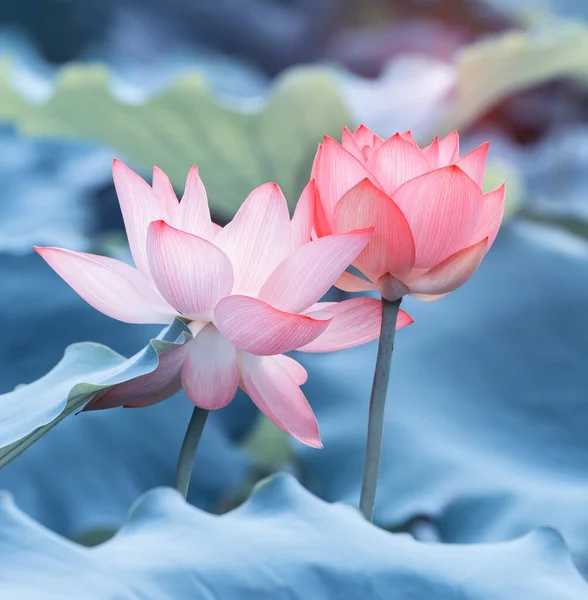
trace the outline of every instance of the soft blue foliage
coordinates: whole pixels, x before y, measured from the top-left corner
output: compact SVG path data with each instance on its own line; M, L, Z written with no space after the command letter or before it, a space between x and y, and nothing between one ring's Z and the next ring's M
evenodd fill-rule
M45 525L69 537L79 537L98 530L117 530L129 507L141 493L155 486L172 484L179 451L192 408L184 393L171 399L145 409L117 409L72 415L0 471L0 487L11 491L22 509ZM250 460L226 430L227 421L238 420L238 408L236 404L210 416L198 451L189 498L191 502L207 510L213 510L242 484L250 468Z
M52 271L41 257L33 253L21 256L0 253L0 279L2 283L2 292L0 296L0 331L2 331L3 343L0 347L0 393L8 392L18 385L36 380L49 371L62 357L66 347L75 342L88 341L107 345L123 355L131 355L146 344L147 340L156 336L162 327L156 326L139 326L120 323L98 312L86 303L57 275Z
M173 324L167 327L143 349L130 358L126 359L105 346L90 342L75 343L66 349L63 359L47 374L31 384L18 386L14 391L0 396L0 465L8 462L34 441L35 435L30 435L41 427L43 431L65 416L77 411L81 411L98 392L152 373L158 366L160 356L188 342L192 337L188 327L177 318Z
M247 0L243 2L228 0L185 2L177 0L88 0L83 3L71 3L71 9L86 39L100 42L105 51L117 57L128 55L146 64L164 55L197 46L205 46L227 54L238 56L274 75L287 66L302 62L311 62L324 56L328 39L342 15L344 3L340 0L291 0L287 2L271 0Z
M587 597L588 587L575 569L560 537L551 529L538 530L513 542L474 546L451 546L415 542L408 534L391 534L367 523L355 509L342 505L329 505L308 493L290 476L277 476L259 486L246 504L223 516L213 516L185 504L179 494L169 489L155 489L137 501L126 524L112 540L89 550L55 536L23 515L6 495L0 507L0 552L4 571L0 583L1 597L37 600L42 589L43 598L125 599L160 598L311 600L405 600L409 598L444 600L512 600L516 598L539 600L580 600Z
M489 4L504 12L506 14L540 16L550 18L550 13L554 13L562 17L581 20L588 20L588 4L583 0L484 0Z
M184 395L150 408L137 410L117 409L71 416L56 427L16 460L0 470L0 487L12 491L21 507L41 522L67 535L79 535L90 529L118 527L131 503L140 493L154 486L171 483L180 446L192 407ZM0 391L7 392L16 385L40 377L57 362L68 345L88 339L110 345L127 354L133 354L154 336L160 327L143 327L119 323L97 312L82 300L36 255L18 257L5 255L0 258L2 290L0 297L0 326L4 342L0 348ZM250 460L234 442L247 431L240 424L250 404L239 397L232 405L211 416L199 452L190 501L212 510L226 494L233 491L244 479L249 469ZM66 373L56 386L46 379L36 383L0 397L0 411L12 411L12 420L2 422L3 436L28 431L46 422L62 408L68 391L60 389L72 384L72 373ZM66 353L71 366L85 368L84 375L109 366L120 372L124 359L113 351L93 343L71 346ZM148 363L132 363L126 376L155 365L154 349L150 346L138 355ZM93 362L89 365L70 360L90 352ZM172 336L178 338L183 326L178 322Z
M507 138L488 130L476 133L462 144L465 150L471 150L487 139L492 139L491 154L495 167L505 173L515 171L519 178L526 207L534 213L549 221L561 221L572 230L579 231L585 234L588 221L588 204L585 191L588 185L588 125L575 125L554 130L546 134L539 142L525 146L520 146ZM512 200L513 187L510 180L507 184L508 193L507 202Z
M3 159L0 165L0 176L3 182L2 199L0 203L0 250L24 254L31 251L33 245L58 245L83 250L89 247L88 235L94 227L95 209L90 196L102 187L111 184L110 166L113 152L91 147L87 144L44 140L35 140L20 138L8 131L0 131L0 147Z
M432 305L409 300L402 304L416 322L398 333L386 416L383 455L376 507L376 521L387 526L398 526L426 514L436 522L446 542L478 542L512 539L538 526L549 525L561 531L582 569L588 571L588 401L585 391L588 387L588 245L577 238L538 226L515 224L505 227L477 274L464 287ZM330 501L358 502L364 458L368 404L377 343L359 348L323 356L296 355L310 372L305 390L318 418L325 449L320 452L296 446L309 490Z
M579 218L585 224L588 220L588 204L586 196L586 190L588 183L588 125L575 125L552 133L536 147L523 153L523 171L528 180L529 194L533 206L550 214Z
M443 113L444 105L455 83L455 65L421 56L409 56L390 61L378 79L368 79L354 75L346 70L339 70L338 75L342 95L349 109L353 122L364 124L385 137L410 129L415 137L424 144L428 144L438 129Z

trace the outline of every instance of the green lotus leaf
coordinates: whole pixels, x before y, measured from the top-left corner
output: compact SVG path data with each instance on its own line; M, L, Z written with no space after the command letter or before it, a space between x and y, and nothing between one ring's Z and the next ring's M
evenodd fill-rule
M351 123L344 104L334 75L326 68L307 67L289 70L279 79L263 102L241 101L232 105L222 104L212 93L204 78L198 74L188 74L142 103L130 103L117 99L110 90L111 74L107 67L77 64L66 66L58 73L51 98L43 103L29 103L15 93L10 82L10 65L5 62L0 67L0 120L11 121L25 134L79 138L96 141L111 147L134 166L147 173L154 164L166 171L178 189L183 189L186 176L191 164L198 164L214 213L221 218L230 218L252 189L268 181L278 182L292 207L307 181L315 151L324 134L339 136L343 125Z
M464 129L494 105L508 96L558 78L569 78L588 86L588 27L554 18L550 23L544 23L537 29L511 31L487 39L465 48L457 58L456 102L450 109L445 129Z

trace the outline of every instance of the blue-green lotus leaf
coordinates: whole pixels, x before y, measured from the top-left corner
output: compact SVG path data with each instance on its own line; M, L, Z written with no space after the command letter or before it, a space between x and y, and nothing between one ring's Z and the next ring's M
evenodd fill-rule
M541 226L517 223L504 228L476 275L460 289L434 304L407 300L402 305L416 322L398 333L386 412L383 454L376 506L376 521L393 528L424 514L437 523L444 541L477 542L513 539L538 526L553 526L562 533L582 569L588 572L588 479L585 472L588 459L588 367L588 245L583 240ZM364 459L368 404L377 346L373 344L334 354L309 357L297 354L310 373L305 391L317 415L325 447L320 453L296 445L308 489L330 501L358 503Z
M23 256L0 255L0 327L3 342L0 346L0 391L7 392L19 384L41 378L36 382L0 397L0 429L13 444L0 449L4 462L22 450L54 424L51 420L56 414L58 420L74 407L72 394L68 408L69 386L98 382L97 386L78 386L76 398L82 405L94 388L114 381L113 374L120 380L154 368L158 361L156 349L150 344L129 362L118 353L131 355L157 335L160 327L129 325L108 318L89 306L74 292L36 255ZM179 450L193 406L181 392L174 398L145 409L117 409L70 415L14 460L0 469L0 488L11 491L21 508L41 523L67 536L81 536L92 530L114 530L122 522L130 504L146 489L172 483ZM255 414L255 407L240 396L228 407L211 415L199 450L189 500L211 511L242 484L250 469L250 458L236 444L247 433L251 414ZM186 327L177 322L160 337L183 340ZM56 371L44 378L70 344L65 357ZM159 349L177 342L159 339L152 343ZM97 380L98 376L112 378L109 382ZM75 343L87 339L102 343ZM18 436L28 432L24 439L14 441ZM116 347L116 353L101 344Z
M105 346L91 342L83 342L71 345L66 349L63 359L46 375L31 384L18 386L14 391L0 396L0 467L17 456L65 417L84 408L97 392L134 379L155 371L159 363L159 357L190 340L191 336L189 329L181 320L177 319L164 329L161 334L135 355L127 359Z
M539 600L584 600L588 595L588 585L577 572L559 535L551 529L540 529L512 542L474 546L419 543L407 534L391 534L368 523L354 508L343 505L330 505L309 494L290 476L278 476L260 485L245 504L224 516L213 516L187 505L178 493L170 489L157 489L146 494L136 503L127 522L112 540L90 549L57 537L23 515L6 496L0 506L0 554L3 560L3 576L0 580L0 596L24 600L43 598L125 599L152 598L257 600L264 597L274 600L405 600L409 598L444 600L511 600L515 598Z

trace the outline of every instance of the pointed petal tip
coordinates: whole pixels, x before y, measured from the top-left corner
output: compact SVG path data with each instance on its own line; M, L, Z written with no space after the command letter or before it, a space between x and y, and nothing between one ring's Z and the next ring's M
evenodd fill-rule
M150 230L151 229L156 229L160 230L165 228L176 229L166 223L163 219L159 219L159 220L152 221L149 225Z
M372 134L374 133L369 127L362 123L360 123L356 128L353 133L355 134L356 133L364 130L370 134Z
M267 182L255 188L252 192L252 193L257 192L261 192L267 190L271 191L273 193L277 193L282 194L282 191L279 185L275 182Z
M158 175L167 178L167 175L164 170L156 165L153 165L152 170L153 176L155 177Z
M324 447L320 438L320 437L316 439L311 438L309 439L300 439L301 442L308 446L319 450L324 448Z
M117 183L117 179L121 180L124 178L131 178L135 181L139 180L147 185L151 188L140 175L119 159L115 157L112 162L112 169L113 177L115 181L115 186Z
M84 253L78 253L64 248L49 246L33 246L34 251L44 258L45 258L45 255L52 253L65 253L80 254Z
M410 325L414 323L414 320L411 315L410 315L404 311L401 310L400 313L402 313L402 321L399 316L397 327L398 328L405 327Z
M324 448L320 435L318 427L318 423L315 421L312 428L315 431L308 432L302 435L297 435L288 430L288 433L293 437L301 443L307 446L315 449L320 450Z
M113 172L122 171L131 171L131 169L123 162L119 159L115 157L112 162L112 166Z

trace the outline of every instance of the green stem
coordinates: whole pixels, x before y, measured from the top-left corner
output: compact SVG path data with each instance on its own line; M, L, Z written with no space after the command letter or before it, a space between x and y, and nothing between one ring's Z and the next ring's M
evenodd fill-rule
M181 447L175 478L174 488L179 491L186 499L190 482L195 455L208 417L209 411L195 406Z
M366 456L360 502L360 510L368 521L373 521L373 516L382 446L384 417L386 397L390 374L391 362L394 344L397 317L401 299L390 302L382 297L382 320L378 351L369 410Z

